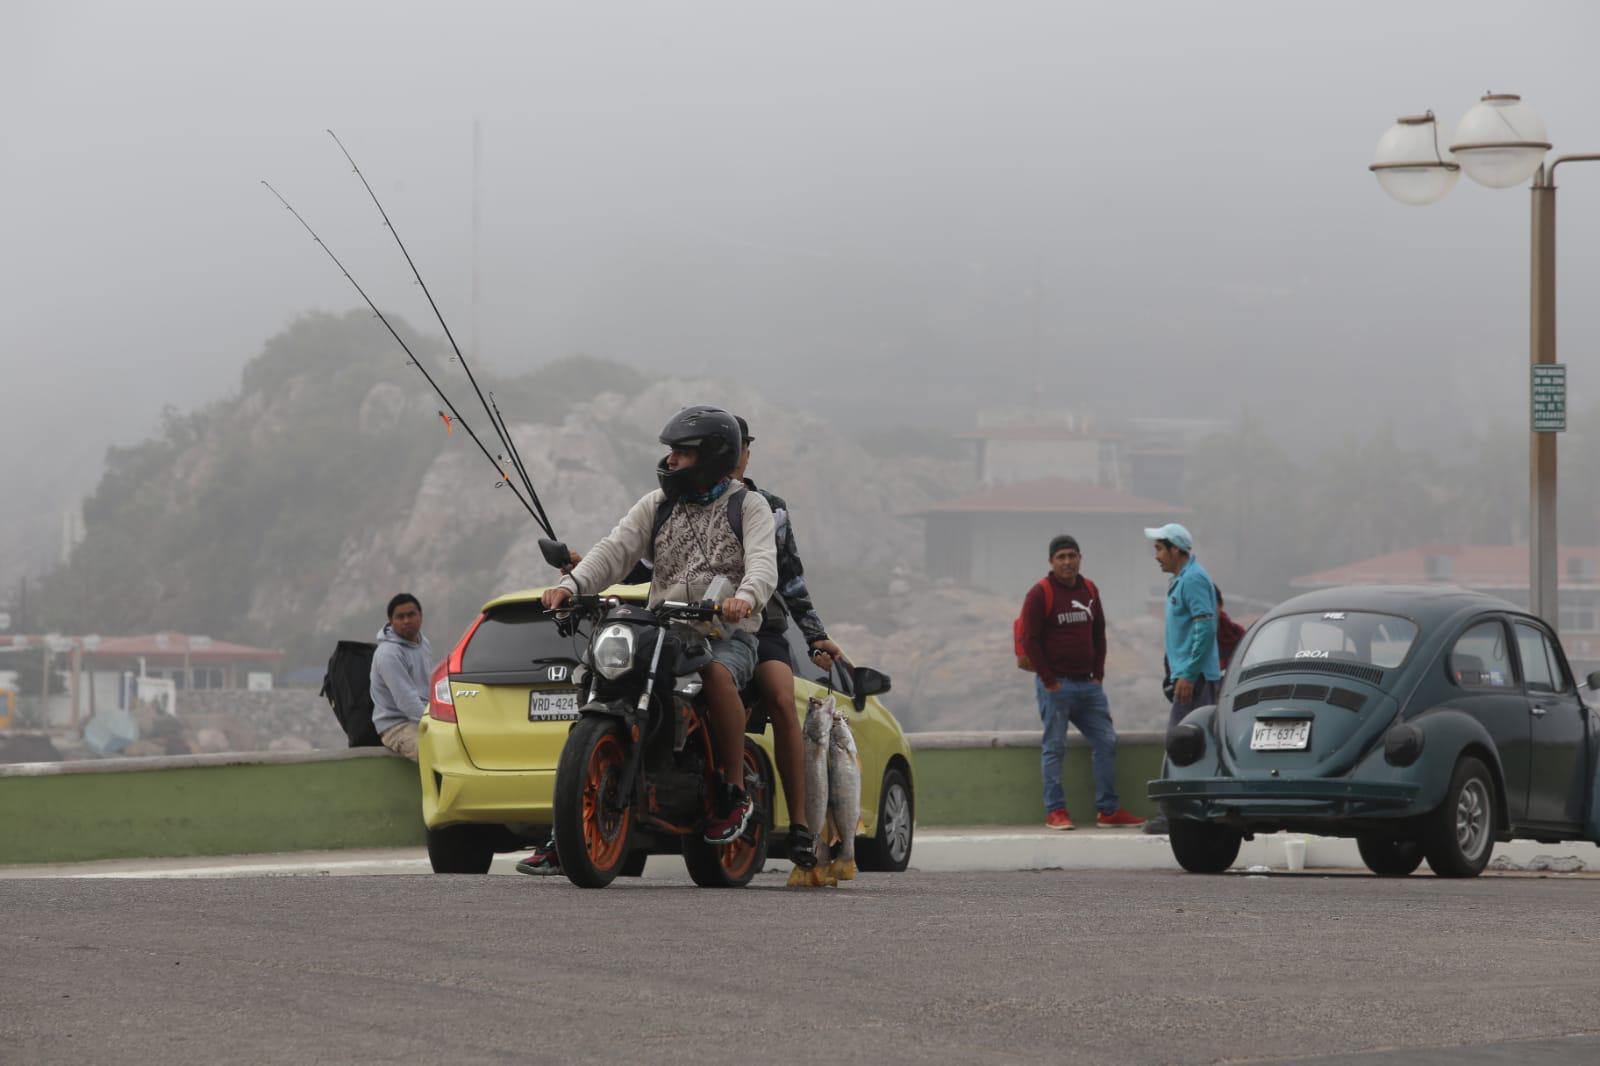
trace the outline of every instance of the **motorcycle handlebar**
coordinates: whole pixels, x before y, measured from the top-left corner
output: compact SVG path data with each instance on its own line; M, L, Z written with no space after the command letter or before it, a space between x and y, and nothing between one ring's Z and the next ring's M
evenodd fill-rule
M575 615L582 617L596 616L603 610L622 603L617 597L592 594L574 596L550 612L559 619L569 618ZM659 605L656 610L659 617L689 621L717 621L721 616L720 606L704 603L695 604L669 601Z

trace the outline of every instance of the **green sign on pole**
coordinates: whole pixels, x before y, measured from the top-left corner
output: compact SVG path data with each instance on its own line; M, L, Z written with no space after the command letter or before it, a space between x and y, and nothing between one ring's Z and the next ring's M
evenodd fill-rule
M1531 419L1533 432L1562 432L1566 430L1566 366L1562 364L1532 364Z

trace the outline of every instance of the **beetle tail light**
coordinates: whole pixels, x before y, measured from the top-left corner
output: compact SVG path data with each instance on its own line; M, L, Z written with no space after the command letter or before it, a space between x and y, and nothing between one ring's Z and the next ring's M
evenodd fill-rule
M1168 757L1175 766L1186 767L1198 761L1205 751L1205 733L1200 726L1190 723L1182 723L1170 732L1166 740L1166 750Z
M1404 767L1415 763L1422 753L1425 735L1421 729L1410 723L1393 726L1385 735L1384 742L1385 759L1393 766Z

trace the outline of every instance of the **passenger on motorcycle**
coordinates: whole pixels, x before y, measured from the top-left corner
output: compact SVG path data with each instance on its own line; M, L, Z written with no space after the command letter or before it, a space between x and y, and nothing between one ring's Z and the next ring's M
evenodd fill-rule
M736 416L742 435L742 453L733 475L766 500L774 515L779 588L765 610L762 627L757 635L758 657L755 679L771 719L778 770L785 793L790 821L789 850L791 861L806 868L816 864L812 828L805 824L807 800L803 750L784 611L791 615L806 640L812 660L823 670L829 670L835 659L843 659L839 647L829 638L811 600L786 504L782 498L762 489L746 476L752 438L745 418Z
M698 598L716 577L724 577L738 590L722 604L721 615L728 628L710 641L712 661L700 674L722 781L702 833L709 843L724 843L738 837L745 829L753 807L743 788L744 708L740 693L753 679L762 609L775 589L778 576L773 514L765 499L731 477L742 456L742 433L734 417L723 409L701 405L683 409L668 422L659 440L671 450L656 469L660 488L643 497L542 600L547 611L560 608L576 594L598 592L622 580L642 559L652 563L650 604ZM742 519L742 536L735 536L733 507Z

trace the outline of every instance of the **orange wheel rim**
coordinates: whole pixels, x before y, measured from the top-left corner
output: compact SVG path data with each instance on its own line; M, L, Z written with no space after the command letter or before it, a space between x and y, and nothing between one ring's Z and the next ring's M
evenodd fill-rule
M591 753L585 777L582 799L582 819L584 843L590 862L598 869L608 869L622 860L631 810L626 808L620 812L609 810L606 803L615 799L624 756L621 744L613 734L606 734L597 741Z
M740 879L748 873L752 865L760 861L765 848L765 812L768 802L766 781L754 754L747 748L744 754L744 770L747 783L753 779L759 783L750 792L750 797L758 809L745 833L729 843L719 846L719 860L724 871L732 879Z

